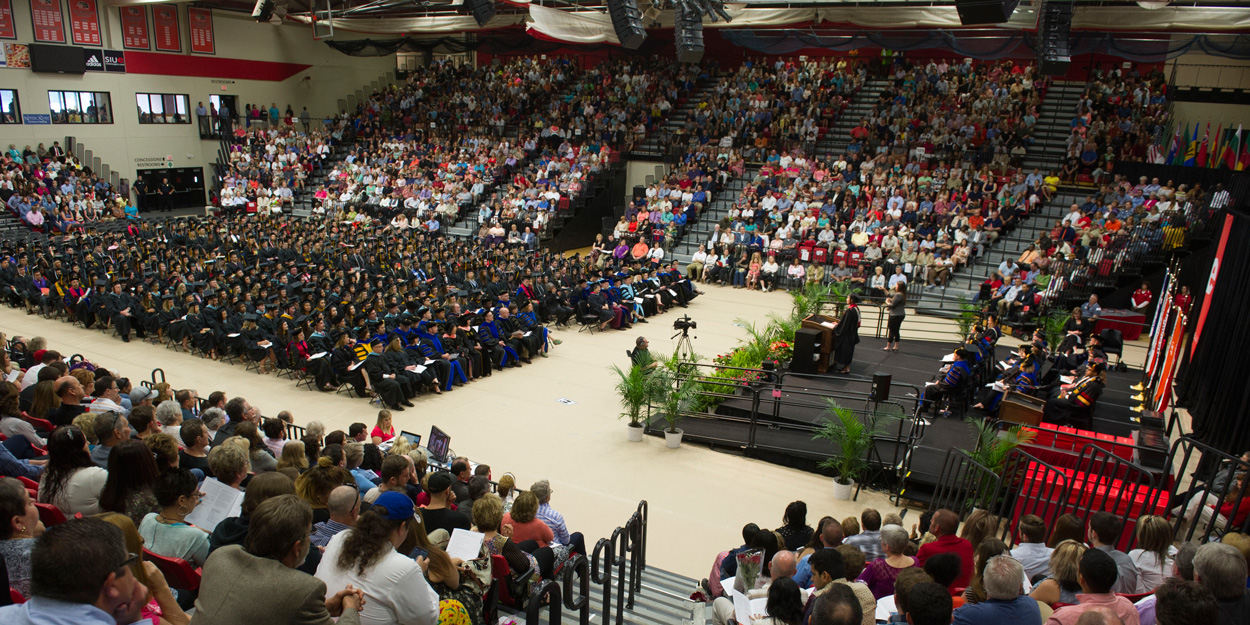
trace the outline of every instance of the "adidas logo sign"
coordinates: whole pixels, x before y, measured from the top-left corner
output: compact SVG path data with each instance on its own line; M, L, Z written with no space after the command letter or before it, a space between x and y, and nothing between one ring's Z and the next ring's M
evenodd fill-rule
M90 67L100 67L102 66L101 62L98 57L92 56L86 61L86 65Z

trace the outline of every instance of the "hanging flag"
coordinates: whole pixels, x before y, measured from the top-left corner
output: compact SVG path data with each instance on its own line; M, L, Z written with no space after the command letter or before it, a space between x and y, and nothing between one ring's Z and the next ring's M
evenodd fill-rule
M1222 165L1232 170L1236 170L1237 160L1242 147L1242 126L1240 123L1229 144L1225 145L1221 158Z
M1196 155L1196 165L1199 167L1206 167L1209 148L1209 123L1208 121L1202 140L1201 144Z
M1154 164L1164 164L1164 156L1162 146L1156 143L1152 143L1148 148L1147 153L1147 161Z
M1181 130L1179 126L1175 129L1175 133L1164 162L1169 165L1176 165L1182 148L1181 139Z
M1184 141L1185 151L1182 160L1182 164L1186 166L1193 166L1195 163L1196 153L1198 142L1196 138L1197 134L1197 123L1192 138L1186 126Z
M1207 157L1207 162L1209 167L1218 167L1219 165L1218 157L1220 153L1219 151L1223 140L1223 135L1222 122L1217 125L1217 132L1214 140L1210 146L1210 151Z
M1243 141L1235 168L1236 171L1242 171L1250 167L1250 152L1247 148L1246 142Z

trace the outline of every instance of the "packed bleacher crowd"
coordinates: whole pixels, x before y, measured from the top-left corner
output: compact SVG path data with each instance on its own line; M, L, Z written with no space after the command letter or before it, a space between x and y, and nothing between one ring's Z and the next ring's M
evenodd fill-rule
M980 509L963 518L947 508L925 512L909 532L899 514L884 515L871 508L843 520L823 516L814 528L807 523L807 504L799 500L787 506L780 525L773 531L751 523L743 527L743 543L720 553L692 599L710 601L715 624L747 623L734 603L757 600L745 613L756 625L870 625L877 623L996 625L1003 622L1038 625L1107 624L1124 625L1241 624L1250 620L1250 594L1246 560L1250 558L1250 535L1230 531L1214 542L1174 544L1173 527L1164 516L1142 516L1128 536L1122 517L1107 511L1092 512L1087 518L1071 513L1056 517L1050 525L1033 513L1007 523ZM1229 468L1228 476L1238 476L1240 490L1246 487L1245 473ZM1236 523L1244 523L1250 507L1246 506Z
M231 623L254 619L272 622L342 618L342 622L436 624L490 623L495 606L483 604L487 595L525 599L543 579L553 579L572 556L587 553L581 533L572 532L553 503L547 479L522 491L511 473L493 481L491 467L462 457L436 458L396 433L389 411L381 410L373 428L361 422L329 433L318 421L297 428L289 411L266 419L244 398L216 391L202 399L195 389L135 383L121 373L78 359L64 359L41 338L17 339L0 356L6 381L0 383L0 550L12 596L26 604L0 612L3 623L48 623L77 614L76 622ZM480 559L468 562L447 555L450 535L470 528L484 534ZM239 500L234 510L204 511L221 503L224 492Z
M1167 137L1161 137L1169 123L1169 109L1166 80L1158 70L1143 76L1139 70L1111 66L1106 69L1095 69L1069 123L1070 134L1066 143L1067 151L1063 174L1064 182L1090 180L1100 184L1114 171L1116 162L1148 160L1150 146L1158 142L1166 143Z
M129 202L129 188L116 188L80 162L77 157L67 154L57 140L50 149L41 144L33 151L29 146L20 151L12 143L0 159L0 201L4 202L8 211L33 230L44 232L70 232L85 223L107 220L133 218L138 209Z
M1057 176L1016 170L1008 162L1029 144L1044 83L1034 82L1035 67L1008 63L951 65L936 61L923 65L896 64L889 84L866 119L851 131L851 144L833 159L814 156L812 149L846 101L860 88L866 72L842 60L837 63L775 64L770 68L744 68L726 81L724 102L760 102L753 115L715 125L718 96L712 99L711 131L700 128L690 141L696 145L667 178L650 186L645 199L635 200L612 233L619 240L624 232L650 231L653 245L672 246L687 224L697 220L702 204L680 192L696 179L723 183L743 175L746 161L762 163L759 170L692 259L690 277L747 288L797 287L809 282L850 281L881 297L901 282L944 288L951 274L973 261L1056 191Z
M977 298L996 308L1005 321L1017 322L1022 312L1056 302L1069 288L1088 293L1099 280L1108 283L1115 276L1138 267L1148 257L1160 258L1179 250L1185 245L1191 228L1209 216L1210 199L1199 183L1194 188L1142 177L1135 183L1116 174L1112 181L1101 186L1097 193L1086 196L1082 202L1072 204L1050 230L1042 232L1018 258L1004 260L991 274ZM1148 315L1153 296L1147 283L1141 297L1134 296L1131 310Z

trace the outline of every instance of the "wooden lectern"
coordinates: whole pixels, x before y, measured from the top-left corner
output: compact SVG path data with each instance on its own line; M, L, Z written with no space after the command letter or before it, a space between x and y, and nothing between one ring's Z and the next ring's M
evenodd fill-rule
M820 333L819 349L817 361L817 372L823 374L828 372L833 346L833 330L832 326L837 320L820 315L812 315L803 319L801 323L802 328L816 331Z

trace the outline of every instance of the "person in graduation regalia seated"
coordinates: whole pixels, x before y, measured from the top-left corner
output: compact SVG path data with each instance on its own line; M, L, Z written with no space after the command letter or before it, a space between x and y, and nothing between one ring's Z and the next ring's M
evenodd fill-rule
M407 380L414 389L428 390L431 386L436 393L442 393L435 370L432 366L423 365L424 359L403 347L402 340L399 335L392 335L391 339L386 345L384 353L388 366L401 377Z
M329 360L328 350L311 351L316 347L305 339L304 329L298 326L293 333L287 351L293 369L313 375L317 389L324 391L332 391L336 389L333 383L333 372ZM320 321L316 325L324 325ZM314 354L319 357L313 358Z
M449 323L445 329L444 344L449 348L461 354L461 361L469 366L466 374L473 380L491 376L493 370L489 358L478 340L476 331L471 324L475 315L471 313L464 313L453 323Z
M540 351L543 344L541 334L530 333L526 335L527 331L522 323L512 315L512 309L507 306L501 306L498 310L498 317L495 322L508 338L508 342L512 344L520 356L522 361L528 364L532 363L532 356Z
M434 361L428 365L434 367L440 380L444 381L444 390L448 391L453 390L453 383L458 380L461 385L465 385L468 381L457 355L451 353L444 345L440 334L442 323L436 320L431 320L418 328L420 340L416 345L425 359Z
M408 381L400 377L398 373L389 366L383 354L383 344L379 339L373 338L369 344L369 350L360 369L363 373L366 389L372 391L377 394L388 408L397 411L403 411L405 406L414 406L409 400L415 393Z
M483 346L484 352L489 355L494 365L501 370L506 367L519 367L519 356L513 346L506 341L506 337L496 323L492 310L486 310L477 331L478 341Z
M1054 357L1054 363L1042 379L1042 384L1049 392L1060 380L1061 376L1080 377L1084 375L1088 366L1095 364L1105 365L1107 361L1107 355L1103 349L1101 336L1094 334L1087 339L1087 346L1083 349L1080 343L1070 343L1066 352L1058 354Z
M1037 382L1044 359L1044 353L1039 349L1026 342L1017 347L1017 356L1012 358L1008 368L995 380L998 386L1024 393L1029 393L1037 387ZM1005 391L997 389L992 385L980 389L977 403L972 407L991 412L997 410L999 404L1005 395Z
M124 342L129 342L130 334L133 328L141 339L147 335L143 325L144 314L139 301L133 294L125 292L123 283L119 281L112 284L112 292L102 298L103 315L109 320Z
M332 369L339 383L351 384L358 397L367 397L367 384L364 376L360 354L356 350L356 342L345 331L337 331L334 340L334 345L330 356Z
M1092 418L1094 407L1106 384L1105 364L1093 364L1088 367L1083 375L1071 384L1062 385L1052 390L1043 410L1043 418L1045 422L1063 425L1074 424L1089 430L1092 426Z
M938 402L943 398L951 395L965 388L972 383L973 376L970 363L973 356L966 348L959 348L954 352L955 360L942 368L939 372L940 379L935 383L928 384L923 390L921 396L921 408L922 412L937 406Z

